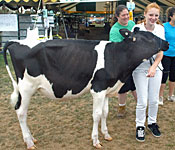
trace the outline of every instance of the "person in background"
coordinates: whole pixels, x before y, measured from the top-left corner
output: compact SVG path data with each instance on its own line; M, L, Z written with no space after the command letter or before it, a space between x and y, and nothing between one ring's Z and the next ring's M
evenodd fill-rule
M165 38L169 43L169 47L168 51L164 52L163 58L162 60L162 64L164 69L163 70L162 82L160 90L159 99L159 104L162 105L163 105L163 96L164 90L166 86L166 82L169 75L169 92L168 101L170 101L175 102L175 96L173 95L175 86L175 7L170 7L168 11L168 22L164 23L165 33Z
M161 132L159 131L159 127L157 124L157 116L158 108L159 96L159 92L161 84L162 72L160 69L163 69L161 64L161 60L163 56L163 52L162 51L157 54L151 57L150 60L142 62L133 72L133 78L136 88L137 97L136 114L136 140L142 143L145 139L145 127L147 104L148 106L148 114L147 121L148 125L147 128L155 137L159 137L161 136ZM142 23L135 25L133 29L136 27L139 27L141 31L147 31L151 32L155 35L163 39L165 39L165 34L163 25L159 24L160 7L155 3L150 3L145 9L144 14L145 18Z
M129 13L127 7L124 5L120 5L116 8L115 17L113 19L112 25L109 36L109 40L113 42L120 42L125 38L120 34L119 30L125 28L131 31L133 27L136 24L133 21L129 20ZM120 117L124 117L126 112L125 108L126 102L126 100L127 92L131 90L133 95L135 99L137 99L136 95L135 86L133 81L132 74L124 85L123 85L118 93L119 104L117 116Z

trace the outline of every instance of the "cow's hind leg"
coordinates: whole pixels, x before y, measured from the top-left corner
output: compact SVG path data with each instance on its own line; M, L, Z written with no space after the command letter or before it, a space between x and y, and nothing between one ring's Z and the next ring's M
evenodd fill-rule
M20 107L16 111L20 125L22 131L24 142L25 142L27 146L28 147L26 148L31 150L36 148L34 144L36 141L31 134L29 129L27 125L27 116L28 108L31 97L35 91L35 90L28 85L23 83L22 89L21 87L19 90L19 91L21 95L21 103Z
M98 138L98 125L102 115L102 109L104 104L105 94L106 92L105 91L99 92L97 93L92 90L91 89L91 93L93 98L93 127L92 134L93 146L97 148L101 148L103 146L100 143L99 139Z
M102 111L101 122L101 130L104 135L105 140L110 141L112 140L112 137L109 135L106 123L106 121L108 114L109 110L108 103L108 97L105 97L104 103Z

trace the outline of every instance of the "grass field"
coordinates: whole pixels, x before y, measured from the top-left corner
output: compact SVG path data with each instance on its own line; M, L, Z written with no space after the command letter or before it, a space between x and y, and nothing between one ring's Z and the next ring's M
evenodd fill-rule
M64 101L58 101L50 100L45 97L43 97L40 93L36 93L32 98L29 108L28 115L28 124L34 137L38 140L37 146L37 150L93 150L91 138L92 124L92 98L89 93L77 99L68 100ZM114 140L110 142L106 142L100 132L99 138L103 144L103 150L175 150L175 103L164 100L164 105L159 107L158 118L158 122L162 135L160 138L155 138L146 129L146 139L144 143L140 143L135 140L135 112L136 102L133 98L129 92L127 103L127 114L124 119L120 119L116 117L117 111L117 107L118 103L117 98L110 98L109 105L109 113L107 121L109 131ZM12 93L12 86L11 82L4 65L3 59L0 53L0 150L22 150L27 149L23 142L22 135L20 128L14 108L11 107L9 103L10 94ZM167 96L167 89L165 92L165 96Z

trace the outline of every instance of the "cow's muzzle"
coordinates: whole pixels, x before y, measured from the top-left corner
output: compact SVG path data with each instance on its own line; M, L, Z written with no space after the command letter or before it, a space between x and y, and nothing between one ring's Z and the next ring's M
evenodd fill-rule
M159 51L167 51L169 48L169 43L167 41L161 40L160 39L159 47Z

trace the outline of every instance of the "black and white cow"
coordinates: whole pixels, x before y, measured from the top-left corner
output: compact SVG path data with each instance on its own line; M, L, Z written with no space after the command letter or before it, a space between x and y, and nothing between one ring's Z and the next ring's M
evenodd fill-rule
M168 48L168 43L149 32L140 31L136 30L132 33L125 29L119 31L125 38L122 42L116 43L108 41L75 40L49 40L35 45L31 46L30 43L25 45L18 42L10 42L5 45L4 50L4 57L7 70L13 83L14 91L11 96L11 100L15 105L16 112L19 120L23 135L24 142L26 143L28 149L35 149L35 139L30 132L26 122L28 107L31 96L38 90L51 99L55 99L74 98L88 91L92 94L93 100L93 128L92 135L93 145L97 148L102 148L98 136L98 124L101 119L101 130L104 135L104 138L109 141L112 139L108 132L106 121L108 113L108 99L107 95L112 92L117 92L135 68L144 60L149 58L161 50L166 51ZM13 78L8 65L6 54L7 49L9 50L13 66L16 73L17 83Z

